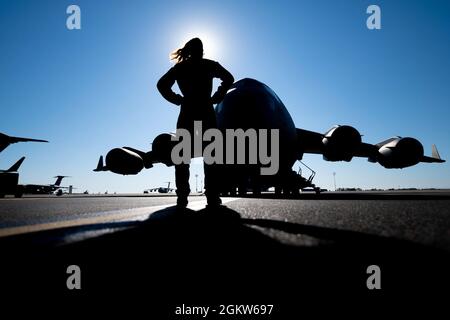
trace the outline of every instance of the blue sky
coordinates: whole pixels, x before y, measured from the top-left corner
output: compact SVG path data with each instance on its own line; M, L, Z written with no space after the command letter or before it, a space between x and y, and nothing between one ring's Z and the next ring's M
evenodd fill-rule
M156 90L156 81L172 65L168 54L192 36L200 36L205 43L206 57L216 60L232 72L236 79L251 77L266 83L278 94L290 112L297 127L323 132L335 124L348 124L356 127L364 136L364 142L376 143L395 135L416 137L423 143L427 154L431 154L431 144L436 143L442 157L448 159L450 154L450 89L450 2L446 1L131 1L42 1L0 0L0 38L2 45L0 57L0 133L51 140L49 144L25 143L13 145L0 154L0 168L7 168L24 154L27 158L21 168L20 183L52 183L54 175L63 174L73 176L66 183L91 192L137 192L174 180L174 169L159 165L134 177L92 172L100 155L115 147L130 146L146 150L157 134L174 130L178 109L164 100ZM450 168L448 164L422 164L401 170L389 170L360 158L348 163L325 162L318 155L306 155L303 160L317 172L315 183L326 188L332 188L334 171L338 186L370 187L450 187ZM366 29L366 9L372 3L381 7L382 30ZM80 5L82 30L66 29L66 8L71 4ZM202 174L202 166L198 163L191 167L191 185L195 188L195 174Z

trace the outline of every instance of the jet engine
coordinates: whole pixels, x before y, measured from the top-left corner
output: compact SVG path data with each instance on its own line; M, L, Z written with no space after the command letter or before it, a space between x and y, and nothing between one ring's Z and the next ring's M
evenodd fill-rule
M164 133L157 136L153 141L152 145L152 149L153 157L163 163L169 166L173 165L171 158L171 153L173 148L179 141L172 141L171 139L173 135L168 133Z
M403 168L415 165L419 163L424 155L424 149L422 144L417 140L408 136L403 138L399 137L395 138L381 146L378 151L378 162L386 168Z
M350 126L345 125L339 126L341 125L332 127L329 131L325 133L322 140L323 148L323 156L325 160L330 161L351 161L352 157L354 156L355 152L361 144L361 136L359 132L354 128Z
M105 160L107 169L111 171L118 174L129 175L134 175L140 172L144 167L144 163L142 157L137 153L125 147L123 148L116 148L109 151L107 155ZM100 169L100 167L97 168Z

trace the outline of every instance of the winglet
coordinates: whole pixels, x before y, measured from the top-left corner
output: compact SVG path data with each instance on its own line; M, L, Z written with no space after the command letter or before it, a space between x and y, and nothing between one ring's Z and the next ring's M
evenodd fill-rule
M436 145L434 143L432 146L432 156L433 158L441 160L441 158L437 149Z
M442 159L441 159L440 155L435 144L433 144L432 147L432 153L431 157L423 156L421 160L421 162L434 163L442 163L446 161Z
M105 167L104 165L103 156L100 156L98 163L97 168L92 171L98 172L101 171L107 171L106 165Z
M14 165L9 168L6 172L17 172L19 168L25 159L25 157L23 157L19 159Z

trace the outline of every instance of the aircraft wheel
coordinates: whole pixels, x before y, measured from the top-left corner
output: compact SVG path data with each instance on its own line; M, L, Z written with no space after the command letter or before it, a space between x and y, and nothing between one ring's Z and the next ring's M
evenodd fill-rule
M23 187L19 185L20 186L17 186L14 196L16 197L14 198L21 198L24 192L24 188Z

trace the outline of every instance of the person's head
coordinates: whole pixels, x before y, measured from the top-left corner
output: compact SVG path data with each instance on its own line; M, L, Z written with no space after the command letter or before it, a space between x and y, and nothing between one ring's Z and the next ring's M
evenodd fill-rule
M193 59L201 59L203 56L203 46L202 41L198 38L193 38L186 43L183 48L178 49L175 51L171 53L171 59L177 61L177 63L188 60Z

